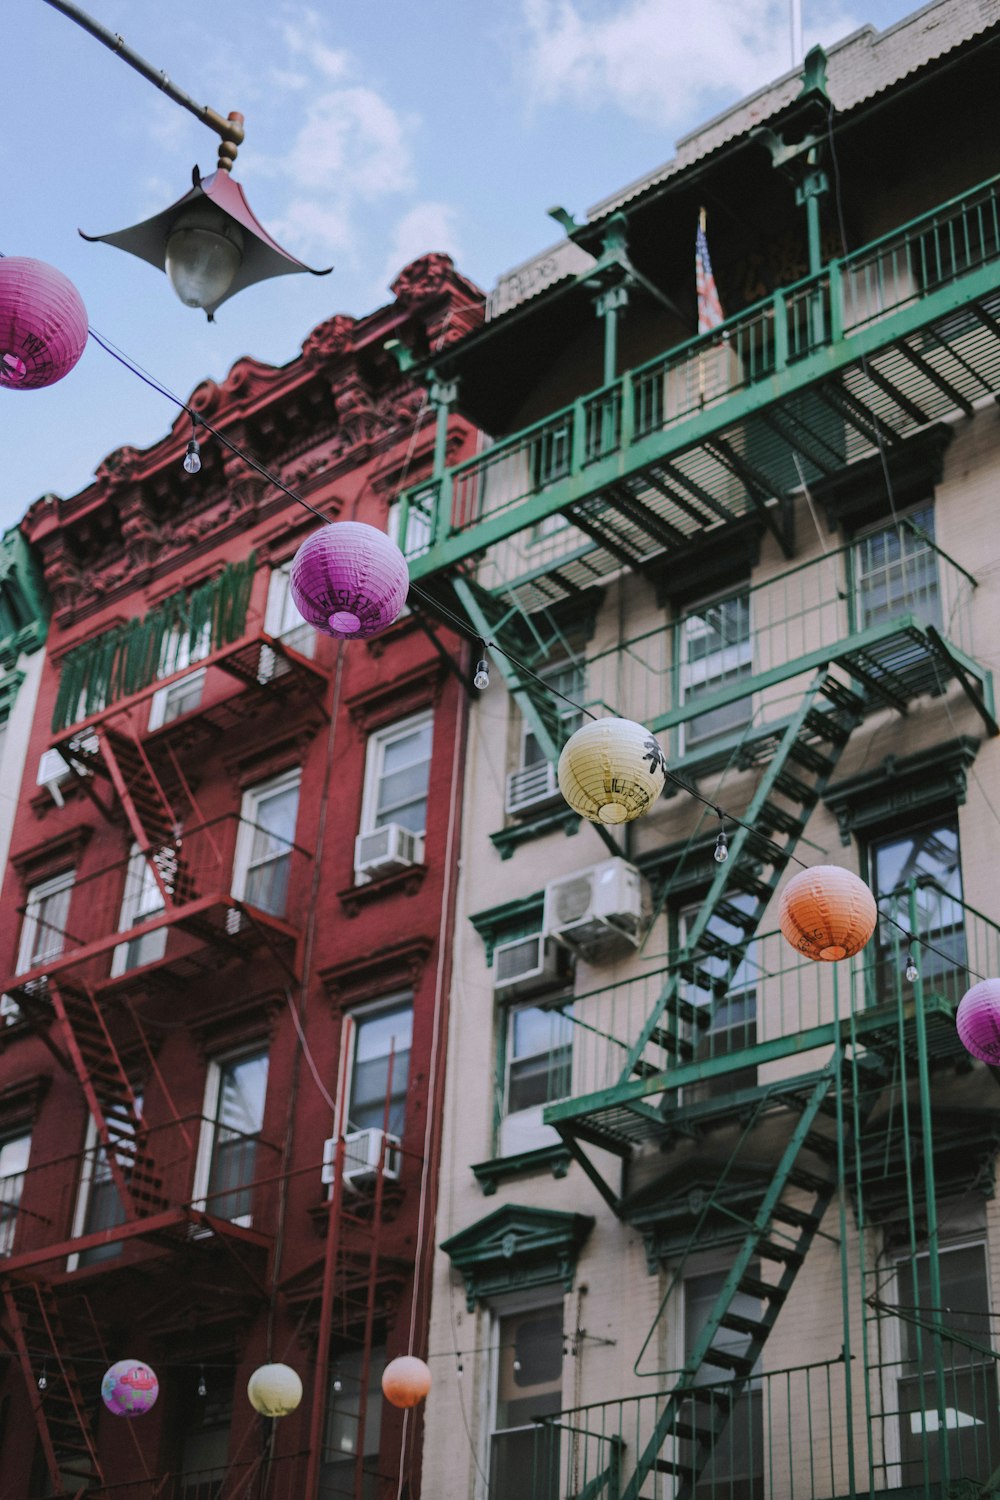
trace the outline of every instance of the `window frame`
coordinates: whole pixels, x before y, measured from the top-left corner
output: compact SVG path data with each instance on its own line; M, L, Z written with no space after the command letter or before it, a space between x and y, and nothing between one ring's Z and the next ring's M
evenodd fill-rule
M677 659L677 706L684 707L696 700L689 696L691 689L707 681L716 682L719 690L740 680L739 674L745 666L747 680L753 680L755 651L752 583L748 579L738 585L686 603L677 618L675 635ZM742 600L746 601L747 632L745 637L706 656L703 662L734 650L739 654L735 667L729 671L724 667L710 677L707 673L698 681L691 681L696 675L693 669L700 664L688 659L688 623L712 609ZM754 708L752 692L737 698L715 713L734 713L745 704L746 716L735 718L719 729L700 735L692 735L692 727L702 715L694 715L677 726L678 753L682 755L708 749L744 732L753 720Z
M299 814L302 774L301 767L294 767L244 789L241 801L239 824L234 851L230 894L237 900L279 917L284 916L287 909L288 886L286 881L285 899L279 912L248 901L246 893L251 874L266 861L261 861L256 865L251 865L254 837L260 827L257 816L261 802L268 796L281 794L292 787L296 789L296 807L293 831L285 856L276 856L274 861L283 857L288 860L290 874Z
M531 1422L514 1426L498 1427L498 1413L502 1375L501 1362L505 1351L502 1345L503 1325L511 1319L550 1315L559 1320L561 1355L557 1411L561 1409L564 1401L567 1369L564 1335L566 1308L566 1297L552 1286L543 1286L534 1291L495 1299L489 1303L489 1335L483 1355L488 1392L487 1421L483 1423L483 1437L477 1476L477 1497L481 1500L494 1495L493 1451L494 1440L498 1435L534 1429L535 1424ZM533 1500L554 1500L558 1491L558 1473L554 1478L551 1495L539 1485L533 1491ZM499 1498L502 1492L497 1484L496 1493ZM505 1494L501 1500L511 1500Z
M0 1155L6 1147L22 1141L28 1142L23 1165L17 1172L0 1174L0 1184L12 1178L20 1178L21 1182L16 1201L0 1194L0 1263L14 1253L17 1235L20 1204L22 1200L26 1175L30 1167L33 1131L30 1124L24 1129L14 1125L0 1133Z
M316 654L317 632L301 615L294 604L290 590L290 581L293 558L272 567L269 575L263 627L265 633L301 655L311 658Z
M196 667L191 672L155 692L151 700L147 727L148 731L156 730L187 713L194 712L200 707L206 675L206 669ZM188 633L180 625L176 626L163 638L156 677L167 677L197 663L212 652L211 620L206 620L193 647ZM197 696L189 707L174 707L174 697L186 698L197 688Z
M914 503L893 515L859 527L854 531L847 556L852 630L859 632L872 628L905 614L927 614L928 622L943 629L943 603L936 549L935 499L933 495ZM906 567L929 553L933 570L933 609L920 608L918 602L921 596L931 597L930 591L919 587L914 594L908 587L900 592L899 601L879 619L866 624L864 600L866 580L873 578L876 572L885 574L894 568L901 570L905 581ZM877 570L862 573L862 549L880 534L895 532L899 535L903 532L907 521L911 521L928 535L934 546L928 547L926 543L908 559L901 554L894 562L881 564ZM930 525L923 524L918 518L929 514Z
M426 708L371 731L366 744L365 769L359 825L359 833L363 835L373 833L397 820L391 816L379 822L379 788L384 775L385 749L396 739L401 739L429 725L430 739L426 761L427 783L423 793L424 812L423 827L409 830L418 837L425 838L430 789L430 775L434 751L434 708Z
M141 921L150 919L165 910L160 891L149 865L137 842L133 841L130 850L119 916L118 932L127 932ZM115 946L112 952L110 977L117 977L131 970L156 961L164 956L167 940L167 926L144 935L138 940L141 946L149 941L154 947L159 945L159 952L138 962L130 961L130 951L135 940L127 940ZM158 904L148 910L143 910L143 902L151 890L156 893Z
M494 1149L499 1158L518 1156L525 1152L559 1144L561 1139L554 1127L545 1125L542 1116L546 1105L569 1096L572 1091L574 1029L572 1015L574 997L572 991L561 990L550 997L539 996L498 1004L498 1032L495 1088ZM549 1066L544 1072L549 1082L557 1068L566 1068L568 1077L566 1093L554 1094L542 1103L515 1110L510 1109L512 1063L546 1056L545 1051L524 1054L524 1058L514 1059L513 1045L516 1016L530 1010L563 1013L567 1041L557 1050L566 1054L565 1061L553 1062L556 1049L548 1048Z
M191 1193L193 1207L203 1212L213 1213L208 1196L220 1123L218 1116L222 1097L223 1076L226 1068L262 1057L268 1062L261 1108L261 1124L254 1137L257 1142L262 1138L267 1106L267 1095L270 1082L270 1050L265 1041L259 1041L233 1051L219 1054L209 1059L207 1064L201 1115L201 1126L195 1159ZM252 1199L255 1193L255 1183L224 1190L231 1194L249 1193L252 1207L245 1213L226 1220L240 1227L253 1227Z
M98 1177L99 1156L102 1150L98 1136L97 1125L92 1115L88 1114L82 1165L78 1182L71 1229L71 1238L75 1240L89 1232L86 1226L91 1209L94 1186L114 1180L109 1166L105 1177ZM94 1262L83 1259L88 1252L73 1251L67 1256L66 1271L71 1272ZM137 1111L141 1120L143 1111L143 1093L141 1089L133 1089ZM108 1248L114 1247L113 1253L103 1258L112 1259L120 1253L121 1242L111 1242ZM122 1213L121 1223L125 1224L127 1216L118 1198ZM127 1167L123 1166L123 1170L127 1176Z
M412 1058L415 1014L414 995L412 990L402 990L353 1008L345 1013L345 1020L350 1020L350 1056L347 1062L344 1084L345 1111L344 1132L350 1134L369 1129L382 1129L385 1117L384 1108L376 1125L357 1125L352 1117L355 1085L357 1078L359 1044L364 1025L394 1011L409 1011L410 1020L406 1086L401 1095L396 1092L396 1059L399 1055L398 1050L394 1055L394 1091L390 1098L389 1133L403 1140L405 1135L410 1076L410 1062ZM394 1109L401 1100L402 1118L399 1128L395 1128ZM388 1058L388 1051L377 1056ZM369 1062L376 1059L362 1059Z

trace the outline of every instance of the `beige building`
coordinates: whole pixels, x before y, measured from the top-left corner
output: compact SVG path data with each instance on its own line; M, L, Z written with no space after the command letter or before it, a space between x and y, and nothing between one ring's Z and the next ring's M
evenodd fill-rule
M972 982L1000 974L1000 906L993 854L1000 826L1000 769L994 699L1000 535L992 517L1000 466L1000 191L990 107L1000 55L1000 5L940 0L882 35L866 28L684 140L668 165L596 207L563 244L499 281L486 324L434 357L434 395L489 433L479 456L448 468L406 498L402 519L419 599L482 643L491 678L471 702L452 989L422 1491L438 1500L711 1500L991 1492L1000 1463L995 1327L1000 1308L1000 1231L993 1191L1000 1118L994 1077L957 1040L954 1011ZM664 795L637 821L604 828L578 818L560 795L555 766L565 739L592 716L635 720L656 735L669 767ZM777 931L778 895L802 866L835 865L858 874L878 899L881 921L858 956L824 964L799 955ZM695 236L702 208L725 323L705 329L695 293Z

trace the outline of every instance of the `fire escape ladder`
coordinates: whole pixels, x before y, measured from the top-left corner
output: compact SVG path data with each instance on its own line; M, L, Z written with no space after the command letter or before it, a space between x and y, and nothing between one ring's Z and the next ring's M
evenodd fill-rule
M87 1101L105 1164L114 1182L126 1217L132 1220L153 1213L166 1206L161 1183L150 1162L146 1128L126 1070L96 1001L87 990L63 983L50 985L50 999L62 1029L68 1054Z
M619 1082L655 1075L672 1063L691 1061L695 1048L690 1036L710 1024L712 1004L697 1006L684 998L685 985L693 985L720 1000L726 995L811 814L824 791L842 751L863 713L863 700L828 673L815 678L780 738L739 827L729 842L729 860L718 866L708 893L686 935L685 946L628 1057Z
M194 883L181 858L180 822L140 743L104 725L98 733L105 766L139 849L143 853L167 910L196 898Z
M79 1485L85 1487L88 1480L105 1481L96 1452L95 1436L80 1383L69 1353L65 1329L52 1289L45 1283L9 1281L4 1284L3 1293L9 1323L55 1495L64 1497L66 1475L79 1465ZM39 1379L44 1372L45 1389L39 1389Z
M732 1259L725 1280L673 1388L669 1392L647 1444L638 1457L634 1474L620 1492L620 1500L639 1500L641 1487L651 1471L675 1477L673 1500L694 1500L698 1481L744 1393L751 1387L761 1353L837 1190L837 1139L819 1128L820 1116L836 1117L838 1074L846 1090L859 1083L857 1114L859 1131L876 1104L887 1071L872 1053L848 1063L839 1045L822 1071L799 1080L797 1088L778 1085L768 1103L788 1106L798 1117L757 1208ZM734 1305L747 1297L760 1305L759 1316L751 1316ZM761 1261L777 1268L774 1281L757 1274ZM797 1194L795 1204L784 1197L789 1188ZM700 1225L711 1212L711 1202L699 1218ZM697 1229L687 1252L697 1250ZM803 1155L814 1157L815 1165L802 1162Z

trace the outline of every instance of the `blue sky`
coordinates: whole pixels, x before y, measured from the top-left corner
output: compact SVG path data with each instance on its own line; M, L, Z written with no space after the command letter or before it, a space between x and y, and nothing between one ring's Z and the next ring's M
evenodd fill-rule
M183 89L219 112L242 111L248 132L234 171L258 217L285 246L311 265L336 265L329 278L287 277L251 288L221 307L215 324L177 302L165 278L141 261L76 235L114 231L168 205L188 188L192 165L214 170L216 137L44 0L7 0L2 19L6 103L0 141L0 253L46 259L75 281L93 327L183 399L203 378L221 379L243 354L280 366L295 356L310 329L336 311L361 316L388 299L387 287L404 264L428 250L444 250L487 291L501 273L559 237L545 210L558 203L576 214L671 156L677 137L791 66L789 0L460 0L331 0L314 7L284 0L246 0L238 7L212 0L87 0L83 7ZM75 370L56 386L37 392L0 391L0 526L14 524L41 493L73 494L85 486L105 453L123 444L149 445L171 425L176 409L91 343ZM834 41L868 22L883 30L915 8L904 0L802 0L805 44Z

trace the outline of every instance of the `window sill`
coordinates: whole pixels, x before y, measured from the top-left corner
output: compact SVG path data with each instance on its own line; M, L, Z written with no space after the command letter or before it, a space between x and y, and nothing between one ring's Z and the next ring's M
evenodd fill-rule
M391 895L401 894L412 896L417 892L427 876L428 868L424 863L407 868L360 885L350 887L336 894L347 917L356 917L364 907Z
M567 1175L571 1159L570 1149L560 1144L554 1144L518 1154L493 1159L473 1165L472 1170L485 1196L493 1196L501 1182L548 1169L557 1180Z
M508 859L521 844L560 830L569 836L578 832L581 822L579 815L566 805L537 814L534 818L510 826L490 835L491 841L503 860Z

